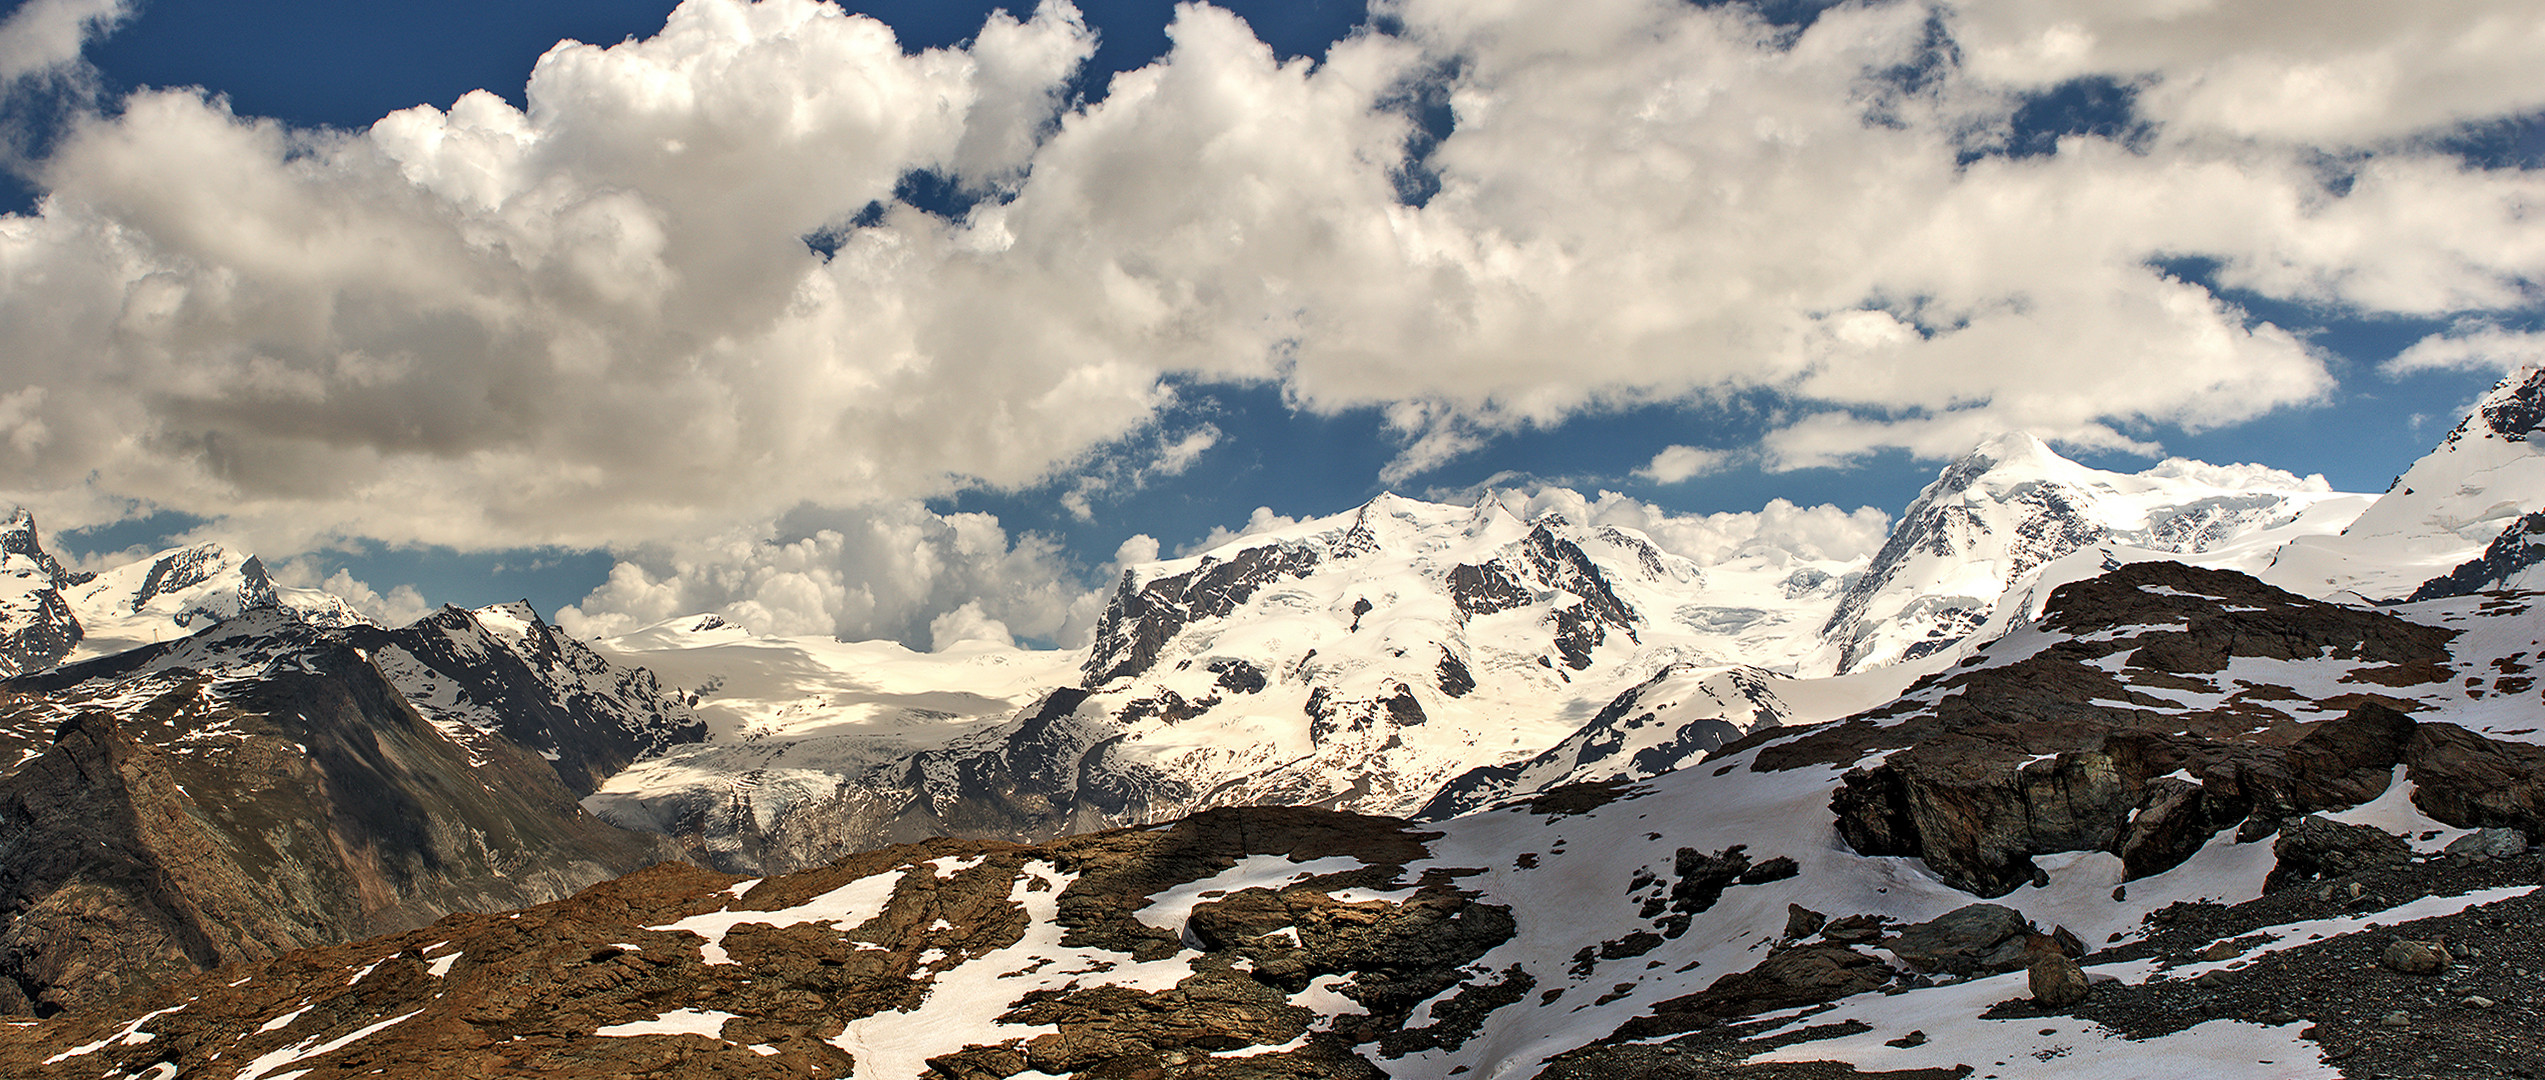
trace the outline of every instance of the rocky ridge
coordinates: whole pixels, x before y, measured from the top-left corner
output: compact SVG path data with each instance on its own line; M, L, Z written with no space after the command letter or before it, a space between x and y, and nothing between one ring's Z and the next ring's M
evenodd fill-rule
M461 611L403 629L322 629L281 608L252 607L183 638L0 683L0 854L0 1012L45 1012L88 1005L196 970L421 924L450 911L492 910L539 902L677 854L662 838L617 830L587 815L575 802L596 775L700 730L675 702L643 697L651 676L587 666L588 686L633 693L619 699L574 692L541 657L564 661L575 646L534 625L510 643ZM500 711L505 724L479 729L469 707Z

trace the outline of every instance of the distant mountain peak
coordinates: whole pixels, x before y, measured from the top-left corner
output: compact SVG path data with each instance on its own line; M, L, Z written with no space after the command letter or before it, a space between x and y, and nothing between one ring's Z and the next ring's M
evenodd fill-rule
M2045 563L2105 541L2187 555L2294 521L2309 506L2334 496L2319 483L2260 466L2218 466L2172 458L2144 472L2125 474L2096 469L2062 457L2034 435L2018 432L1992 437L1944 468L1903 512L1890 537L1823 626L1837 673L1924 656L1954 646L1986 623L2004 590Z
M2545 440L2534 437L2545 430L2545 366L2512 372L2482 396L2443 441L2404 472L2385 493L2338 536L2311 538L2282 552L2266 577L2277 585L2316 595L2342 591L2375 600L2401 599L2444 577L2455 581L2445 588L2469 588L2485 575L2484 567L2459 568L2485 561L2486 548L2515 529L2524 538L2523 517L2545 508Z

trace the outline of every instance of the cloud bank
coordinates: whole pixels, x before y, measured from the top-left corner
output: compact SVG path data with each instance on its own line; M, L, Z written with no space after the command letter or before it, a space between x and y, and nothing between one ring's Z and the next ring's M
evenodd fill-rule
M0 84L58 73L75 65L87 40L118 25L131 15L134 4L129 0L27 0L0 22Z
M2023 428L2078 446L2145 450L2143 424L2222 425L2323 396L2332 380L2316 347L2163 267L2205 259L2222 286L2349 312L2477 319L2536 308L2545 271L2545 181L2532 169L2475 166L2439 147L2457 128L2545 109L2545 29L2526 0L2208 5L2022 1L1842 3L1797 30L1743 7L1658 0L1383 0L1372 25L1315 62L1279 62L1236 16L1183 5L1161 62L1119 75L1093 105L1063 99L1095 39L1066 2L991 19L965 47L906 53L883 24L807 0L686 0L656 36L606 47L564 42L538 61L520 111L490 93L392 114L363 131L292 130L191 90L146 90L74 125L40 166L43 208L0 225L0 492L71 528L153 507L213 518L240 544L280 556L352 537L480 549L536 544L664 550L709 535L779 542L774 522L805 506L913 523L910 502L968 484L1028 485L1129 441L1156 459L1099 485L1174 473L1217 434L1154 435L1177 380L1273 383L1304 410L1382 409L1405 447L1386 479L1403 480L1509 430L1621 405L1767 391L1789 417L1753 449L1774 467L1832 464L1886 445L1946 457L1991 432ZM2119 94L2128 121L2023 146L2014 118L2042 95L2088 83ZM7 63L47 65L122 7L102 0L37 0ZM720 586L790 628L906 602L787 592L798 570ZM977 614L1030 638L1060 633L1067 617L1046 603L984 600ZM955 220L895 198L914 174L982 198ZM655 611L662 581L640 567L603 590L610 611ZM1435 140L1417 127L1424 101L1446 101L1454 125ZM1663 454L1650 478L1697 476L1702 458ZM2477 363L2438 345L2407 363Z

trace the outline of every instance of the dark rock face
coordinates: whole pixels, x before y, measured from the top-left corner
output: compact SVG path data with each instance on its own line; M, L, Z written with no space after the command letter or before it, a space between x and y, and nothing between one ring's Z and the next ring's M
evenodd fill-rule
M1317 548L1277 544L1243 550L1224 563L1206 556L1200 566L1186 573L1160 578L1135 589L1127 571L1099 623L1094 646L1083 670L1084 685L1091 688L1150 670L1165 645L1186 626L1198 620L1225 617L1270 582L1307 575L1323 559Z
M2419 725L2369 694L2335 719L2311 722L2244 698L2207 713L2185 713L2124 683L2097 661L2127 650L2126 673L2140 685L2202 688L2236 656L2291 660L2335 655L2356 663L2359 686L2404 685L2445 679L2450 632L2295 597L2238 574L2143 562L2063 587L2052 596L2043 625L2076 636L2009 664L1947 674L1937 684L1947 692L1931 706L1905 702L1760 752L1757 768L1783 768L1809 761L1853 761L1880 747L1899 747L1876 764L1851 770L1831 802L1841 835L1860 853L1919 856L1948 881L1983 896L2000 896L2033 878L2032 855L2097 849L2121 855L2132 879L2172 868L2230 825L2246 840L2269 836L2285 819L2366 802L2385 790L2397 765L2422 760L2428 775L2482 774L2474 785L2420 783L2424 799L2479 799L2498 825L2537 811L2535 794L2518 795L2526 764L2520 752L2443 725ZM2434 816L2472 820L2479 812L2469 805ZM2134 627L2126 638L2096 632Z
M1819 942L1778 949L1750 970L1727 975L1698 993L1658 1003L1651 1015L1628 1022L1613 1037L1619 1039L1645 1039L1703 1027L1728 1018L1830 1001L1879 988L1891 979L1891 969L1877 957L1840 944Z
M1467 665L1453 654L1444 649L1441 659L1436 669L1436 684L1443 693L1453 698L1462 697L1476 688L1477 683Z
M1212 662L1207 668L1216 674L1216 685L1231 692L1249 694L1259 693L1267 686L1267 679L1263 671L1248 662L1238 659L1220 659Z
M1429 874L1401 901L1341 902L1333 892L1386 885L1425 848L1400 822L1313 811L1253 808L1205 813L1168 829L1106 832L1035 847L952 840L860 855L829 868L749 883L683 866L661 866L513 916L458 915L401 935L259 961L128 1003L133 1016L156 1010L147 1040L114 1040L121 1017L69 1016L0 1043L0 1073L37 1080L176 1066L179 1076L227 1069L290 1046L307 1056L291 1067L420 1078L511 1075L773 1077L844 1076L884 1061L850 1024L946 1025L925 1011L936 987L975 976L1012 999L963 1027L985 1029L975 1042L957 1033L923 1063L932 1076L1005 1078L1030 1069L1053 1075L1374 1078L1382 1060L1470 1039L1487 1013L1529 991L1532 981L1515 969L1477 975L1469 966L1514 931L1510 913ZM1364 868L1204 897L1174 930L1135 919L1161 891L1207 878L1251 856L1352 857ZM880 877L872 906L847 915L789 908ZM1172 985L1108 986L1098 972L1128 963L1181 965ZM1289 1000L1313 984L1359 1007L1311 1029L1319 1014ZM693 1013L709 1015L706 1034L637 1034L624 1026ZM731 908L730 928L674 929L675 922ZM1427 1021L1409 1021L1413 1005L1436 997ZM1212 1052L1244 1048L1254 1055L1213 1059ZM43 1058L87 1046L51 1065Z
M672 854L661 839L613 829L584 814L543 759L509 743L462 750L424 721L350 647L304 649L299 665L218 697L172 692L123 717L92 708L63 725L50 748L0 780L0 973L17 989L0 1006L41 1013L84 1006L221 964L271 957L292 949L422 924L451 911L496 909L549 899ZM42 706L19 691L0 691L15 712Z
M2433 817L2460 828L2515 828L2530 836L2545 835L2545 747L2489 739L2453 725L2428 723L2415 726L2402 751L2409 777L2416 782L2414 803Z
M1527 605L1532 599L1531 593L1512 573L1496 561L1483 564L1463 564L1453 567L1447 578L1452 599L1459 611L1469 615L1490 614Z
M2475 412L2485 426L2509 441L2524 442L2532 435L2545 430L2545 369L2530 374L2525 381L2503 393L2496 389Z
M2447 574L2423 583L2406 599L2417 601L2469 595L2499 587L2511 577L2545 562L2545 510L2528 514L2512 523L2488 545L2482 554L2454 568Z

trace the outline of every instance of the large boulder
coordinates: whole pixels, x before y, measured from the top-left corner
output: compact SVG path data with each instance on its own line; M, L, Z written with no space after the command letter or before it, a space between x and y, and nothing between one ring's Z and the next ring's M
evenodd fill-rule
M2297 883L2331 877L2338 877L2408 865L2412 852L2406 841L2370 826L2338 823L2311 814L2286 825L2273 846L2277 862L2266 882L2266 891L2274 891Z
M2415 785L2414 803L2435 819L2460 827L2513 827L2535 836L2545 831L2545 747L2491 740L2451 724L2426 723L2416 726L2402 751Z
M1836 1000L1880 988L1891 980L1892 970L1876 957L1841 944L1819 942L1778 949L1752 969L1723 976L1701 992L1657 1003L1652 1014L1629 1022L1617 1031L1620 1038L1648 1038L1692 1030L1727 1019Z
M2058 953L2021 913L2001 905L1981 903L1962 907L1930 921L1904 927L1889 947L1902 961L1918 971L1966 976L1975 974L2003 972L2028 967L2037 955Z
M2089 980L2082 968L2076 961L2061 953L2052 953L2040 957L2031 964L2028 974L2028 988L2034 1001L2047 1008L2066 1008L2082 1002L2089 993Z

